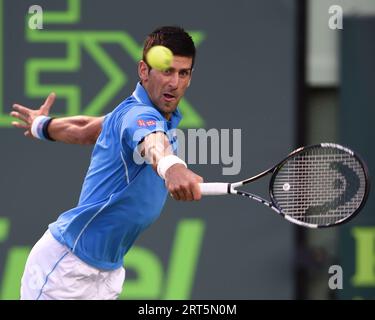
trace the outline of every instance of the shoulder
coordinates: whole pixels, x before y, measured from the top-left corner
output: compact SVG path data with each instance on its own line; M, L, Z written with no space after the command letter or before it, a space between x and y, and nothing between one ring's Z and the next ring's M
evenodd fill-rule
M156 119L162 120L164 119L160 112L153 107L148 105L142 104L135 104L135 105L131 107L125 115L125 117L129 119L132 118L136 118L144 116L153 117L158 118Z
M156 126L161 127L165 126L166 119L162 116L158 110L151 106L142 104L137 104L126 110L119 119L120 132L122 133L125 131L132 132L136 130L143 129L151 129Z

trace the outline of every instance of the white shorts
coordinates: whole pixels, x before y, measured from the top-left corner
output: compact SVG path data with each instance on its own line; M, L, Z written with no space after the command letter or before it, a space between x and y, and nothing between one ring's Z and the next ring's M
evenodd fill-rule
M21 282L21 300L44 300L59 299L66 300L70 299L99 300L115 300L121 292L125 278L125 269L122 267L115 270L100 270L85 263L69 251L68 248L59 243L48 230L36 244L32 249L26 263L25 270Z

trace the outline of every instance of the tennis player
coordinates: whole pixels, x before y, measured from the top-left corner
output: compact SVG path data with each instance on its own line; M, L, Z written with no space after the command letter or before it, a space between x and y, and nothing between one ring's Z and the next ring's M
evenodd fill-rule
M199 184L203 179L188 169L184 161L176 156L175 136L171 133L181 120L178 104L190 83L195 55L195 47L191 38L181 27L159 27L146 38L142 59L138 65L139 82L132 95L104 117L91 117L81 116L51 119L48 115L55 98L54 94L50 95L38 111L15 104L12 116L23 122L14 121L12 125L26 130L25 135L40 139L53 140L69 143L90 144L95 143L90 164L77 206L61 214L56 221L50 224L47 231L32 249L27 261L21 283L21 299L116 299L122 290L125 277L123 258L141 232L157 219L165 203L168 192L177 200L199 200L201 196ZM171 49L174 55L172 66L166 71L153 70L145 61L145 54L153 45L163 45ZM146 160L140 164L139 159Z

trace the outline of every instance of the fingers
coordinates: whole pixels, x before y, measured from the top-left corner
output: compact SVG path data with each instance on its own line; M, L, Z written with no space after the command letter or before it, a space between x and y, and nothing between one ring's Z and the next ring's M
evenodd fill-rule
M190 170L183 166L178 165L174 165L169 168L166 173L166 179L165 183L172 197L176 200L188 201L199 200L201 199L201 191L199 185L199 183L203 182L203 179Z
M26 131L24 133L25 136L28 137L33 138L33 137L30 130L30 125L24 124L14 121L11 123L14 127L22 129L26 129Z
M49 115L50 109L52 106L56 98L56 94L53 92L49 94L44 103L40 108L41 113L44 115Z
M14 120L11 124L15 127L17 128L24 129L29 129L30 127L29 125L20 123L15 121Z
M32 121L30 116L29 115L30 110L27 108L23 106L14 103L13 108L18 111L11 111L10 115L24 122L25 123L21 123L17 121L12 121L11 123L13 127L27 130L23 134L27 137L33 138L33 137L30 130L31 130L31 125Z
M13 109L17 111L22 114L27 115L29 115L32 110L28 108L18 104L13 104Z
M194 187L193 186L189 186L191 187L187 189L185 193L186 199L187 201L191 201L195 200L195 198L193 190Z
M193 200L197 201L201 199L201 191L198 182L194 181L190 181L192 182L186 182L175 187L169 189L171 197L176 200L187 201L193 201Z
M14 104L12 108L16 111L12 111L10 114L11 116L16 118L26 123L26 124L31 125L32 123L32 118L31 116L32 110L27 108L23 106L18 104Z
M186 199L185 193L183 189L181 186L178 186L170 188L170 193L172 197L174 200L178 200L185 201Z
M192 187L190 184L186 186L182 189L183 196L182 200L185 201L190 201L194 200L194 196L192 191Z
M191 200L193 200L197 201L201 199L201 190L198 184L203 182L203 178L201 176L194 174L193 182L190 184Z
M175 200L182 200L178 192L176 191L172 192L170 192L171 197Z
M14 104L13 107L14 111L11 112L10 115L26 123L24 124L20 123L16 121L12 122L12 125L17 128L20 128L29 130L32 123L35 118L40 115L44 115L48 116L50 109L54 102L56 98L55 93L49 94L44 103L39 110L33 110L26 107L18 104ZM27 136L31 136L31 133L26 131L25 134Z
M31 122L29 121L30 119L28 115L27 114L19 113L21 112L12 111L10 114L11 116L16 118L26 123L27 123Z
M195 183L194 183L191 190L192 194L192 196L193 200L197 201L200 200L202 196L201 195L201 190L198 183L201 183L199 182ZM202 181L203 183L203 179L201 179Z

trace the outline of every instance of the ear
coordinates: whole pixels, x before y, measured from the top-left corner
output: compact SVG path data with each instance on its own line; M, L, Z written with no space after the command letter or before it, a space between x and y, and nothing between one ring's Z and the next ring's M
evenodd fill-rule
M148 80L149 70L149 68L147 64L142 60L141 60L138 65L138 73L139 77L141 80L143 82Z

